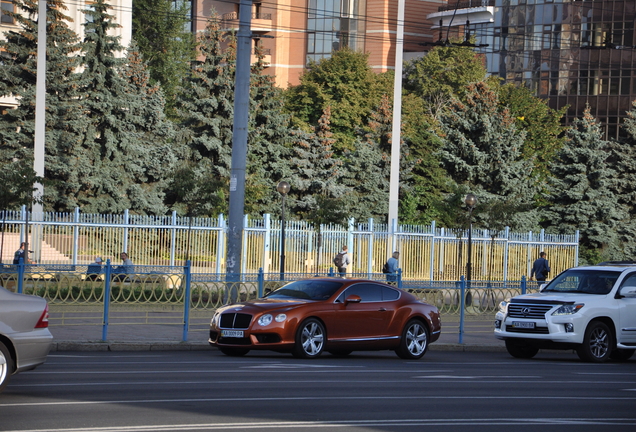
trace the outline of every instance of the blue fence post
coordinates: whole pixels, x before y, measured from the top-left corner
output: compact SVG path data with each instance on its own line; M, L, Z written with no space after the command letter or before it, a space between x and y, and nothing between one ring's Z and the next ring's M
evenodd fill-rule
M18 269L18 281L17 292L22 294L23 290L25 267L24 259L22 256L19 260Z
M328 272L328 276L330 277L334 277L335 275L333 267L330 267Z
M527 283L525 275L523 275L521 279L521 294L526 294L527 287Z
M109 307L110 303L111 283L111 277L112 269L110 259L107 259L106 264L104 276L105 277L104 292L104 305L103 320L102 337L102 341L106 341L107 339L109 320Z
M264 289L264 272L263 268L259 268L257 282L258 280L258 297L261 298L263 297Z
M465 309L465 304L466 282L465 277L461 275L460 284L460 311L459 334L459 338L458 343L463 344L464 323Z
M184 324L182 340L184 342L188 341L189 319L191 299L191 263L188 259L184 268L185 280L184 305Z
M398 288L402 289L402 269L400 268L398 268L397 279L397 284Z

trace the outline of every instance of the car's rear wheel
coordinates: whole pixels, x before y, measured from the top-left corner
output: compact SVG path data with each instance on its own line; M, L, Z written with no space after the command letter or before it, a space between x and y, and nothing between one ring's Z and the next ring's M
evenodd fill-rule
M426 352L428 348L428 343L429 339L428 330L422 322L414 319L408 322L404 328L402 334L399 347L395 351L400 358L413 360L421 358Z
M630 359L636 351L636 350L632 349L615 349L611 351L610 357L611 359L617 361L626 361Z
M513 340L506 340L505 343L508 353L512 356L516 358L529 359L534 357L538 353L539 349L535 347L522 342L517 341Z
M245 348L225 347L219 347L219 350L224 354L228 356L236 357L240 357L246 355L250 350Z
M588 326L585 332L583 343L577 348L577 354L581 360L588 362L602 363L607 361L610 357L613 345L613 336L611 331L607 325L600 321L593 321Z
M14 368L13 360L7 347L0 341L0 393L5 388L13 372Z
M316 358L322 354L326 337L326 333L324 325L317 319L313 318L309 318L301 323L296 332L295 344L292 353L296 358Z

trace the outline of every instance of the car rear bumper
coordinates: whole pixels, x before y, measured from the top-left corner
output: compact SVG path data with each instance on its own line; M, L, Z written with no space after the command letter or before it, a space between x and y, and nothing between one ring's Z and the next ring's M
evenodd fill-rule
M53 337L47 327L40 329L36 329L30 332L11 335L10 338L14 346L16 353L16 373L32 369L44 363L52 345Z

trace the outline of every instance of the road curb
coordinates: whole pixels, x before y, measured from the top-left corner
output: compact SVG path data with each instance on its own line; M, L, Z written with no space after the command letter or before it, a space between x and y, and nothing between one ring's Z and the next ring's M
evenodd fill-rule
M58 341L53 343L50 352L56 352L79 351L87 352L120 351L195 351L210 350L211 348L207 342L181 342L159 341L127 342L107 341ZM442 343L432 343L429 348L432 351L486 352L506 352L505 346L490 344L464 344Z

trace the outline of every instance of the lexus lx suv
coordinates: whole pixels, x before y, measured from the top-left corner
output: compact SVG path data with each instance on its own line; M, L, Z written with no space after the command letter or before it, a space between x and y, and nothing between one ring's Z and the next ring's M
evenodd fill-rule
M541 286L539 292L520 295L501 303L495 319L495 337L504 340L510 355L517 358L533 358L540 349L575 349L581 361L604 362L610 359L622 361L628 360L636 350L636 264L608 263L599 265L572 268L563 272L547 284Z

